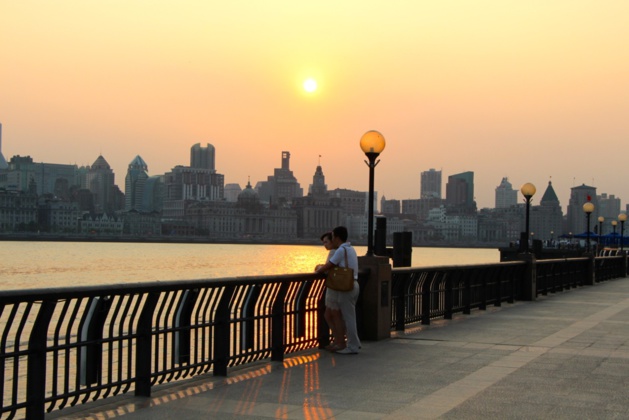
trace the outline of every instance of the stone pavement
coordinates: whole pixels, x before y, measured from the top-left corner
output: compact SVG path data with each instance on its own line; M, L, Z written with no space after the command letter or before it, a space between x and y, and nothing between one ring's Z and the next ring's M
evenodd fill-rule
M432 418L457 419L538 419L629 418L629 277L538 298L535 302L521 302L457 317L449 321L438 321L379 342L365 342L360 355L338 355L320 350L311 350L286 359L284 363L265 362L246 369L232 370L227 378L205 377L156 389L150 399L125 396L62 411L46 418L143 420L216 418L225 419L409 419Z

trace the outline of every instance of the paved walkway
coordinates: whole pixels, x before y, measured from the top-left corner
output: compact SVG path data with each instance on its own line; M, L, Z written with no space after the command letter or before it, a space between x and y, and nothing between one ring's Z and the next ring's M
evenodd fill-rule
M257 419L407 419L430 418L460 419L565 418L629 418L629 277L539 298L536 302L522 302L435 323L380 342L365 342L360 355L338 355L315 349L290 358L283 363L262 363L250 368L231 372L228 378L207 377L156 390L151 398L124 397L111 401L64 411L54 417L134 420L230 418Z

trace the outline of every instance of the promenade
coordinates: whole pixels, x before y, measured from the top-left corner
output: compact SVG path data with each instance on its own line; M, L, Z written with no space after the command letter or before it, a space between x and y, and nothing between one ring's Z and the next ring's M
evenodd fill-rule
M457 315L455 319L413 329L380 342L364 342L360 355L339 355L320 350L312 350L287 358L284 363L264 362L244 369L232 370L227 378L208 376L178 384L156 387L151 398L119 397L49 414L46 418L139 420L228 418L243 419L406 419L439 418L450 419L629 418L629 277L538 298L535 302L519 302L466 315Z

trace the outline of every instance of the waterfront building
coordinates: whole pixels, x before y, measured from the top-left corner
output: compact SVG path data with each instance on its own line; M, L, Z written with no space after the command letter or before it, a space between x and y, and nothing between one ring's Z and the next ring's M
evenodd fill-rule
M517 197L518 191L513 188L507 177L503 177L501 182L499 186L495 190L495 208L506 208L517 205Z
M128 166L128 169L125 180L125 211L136 210L143 210L142 203L143 202L145 186L148 179L148 167L145 161L138 154Z
M475 213L471 214L464 208L457 209L456 207L441 206L430 210L427 223L435 229L438 238L448 241L455 242L475 240L478 238L478 217Z
M70 165L47 163L37 163L29 156L21 156L17 155L12 157L9 162L2 182L1 187L14 190L25 191L33 190L37 195L52 194L62 197L68 197L69 187L79 185L77 165Z
M118 202L120 198L116 191L115 182L115 175L109 164L102 155L99 155L92 165L87 168L86 179L86 187L93 193L96 213L110 213L121 208L120 204L124 205L124 201L121 203Z
M224 186L224 199L229 202L237 202L238 195L242 192L242 189L239 184L235 183L229 183Z
M470 171L449 176L447 185L446 186L446 205L449 207L455 207L463 209L469 212L476 212L476 204L474 200L474 173Z
M313 182L309 187L309 191L308 195L304 197L294 198L294 202L293 207L297 216L297 236L301 238L319 238L323 232L329 231L334 227L342 224L342 215L343 211L340 198L332 196L328 191L321 165L318 165L313 176Z
M85 234L119 235L123 233L123 228L124 224L122 218L121 218L114 214L109 215L105 213L92 215L92 214L85 213L79 221L79 232Z
M441 189L442 191L442 170L437 171L431 168L429 171L425 171L421 173L421 183L420 198L442 198Z
M266 181L262 181L258 182L255 189L258 193L261 201L269 206L277 207L288 206L292 205L294 198L303 197L303 190L290 169L290 152L284 150L282 153L281 168L274 168L274 175L268 176Z
M516 205L511 207L490 209L490 208L481 209L478 216L478 241L497 243L506 245L511 242L514 243L519 240L524 216L524 205Z
M76 233L78 230L78 222L83 213L80 209L79 204L76 202L62 200L47 193L45 196L41 196L38 201L38 227L41 232L64 233Z
M605 220L604 220L602 228L602 234L613 232L612 221L618 221L618 216L621 212L621 200L614 195L613 194L609 195L607 193L603 193L596 198L599 204L599 216L603 216ZM618 227L616 231L618 234L620 228Z
M540 201L540 205L530 207L530 231L532 235L531 239L536 239L546 241L558 239L561 234L563 226L563 212L558 198L552 186L552 182L550 181ZM522 231L525 231L525 213L522 213ZM593 228L596 219L591 219L591 228Z
M329 191L333 197L340 199L341 206L345 215L355 215L364 217L367 213L368 200L368 192L356 191L347 189L337 188ZM374 192L374 197L377 197L377 192Z
M162 213L165 192L164 181L163 183L164 175L157 175L155 176L151 176L146 180L142 197L140 209L141 212L150 213L155 212Z
M571 193L568 206L567 207L567 232L571 232L573 234L578 234L586 231L586 216L583 210L583 205L589 201L593 203L595 207L594 211L590 217L590 230L593 231L595 224L596 226L599 213L599 209L596 191L596 187L589 186L582 184L583 185L571 188Z
M393 200L388 200L383 196L381 200L380 206L380 210L381 214L388 216L399 215L401 214L401 204L400 200L391 199Z
M429 212L432 208L437 208L445 204L444 199L436 197L426 197L419 199L412 199L402 200L402 213L404 217L411 218L421 221L427 221Z
M216 173L206 169L194 168L178 165L169 172L164 175L165 193L165 200L202 200L213 201L222 200L224 196L224 175Z
M212 172L216 172L215 167L215 150L214 146L208 143L205 147L201 146L199 142L191 147L190 156L190 168L203 169L208 170Z
M237 203L222 201L196 201L189 204L185 209L184 221L195 228L195 233L215 239L234 240L283 240L294 239L297 235L297 216L295 210L288 208L267 208L261 202L257 192L249 184L240 194Z
M134 209L124 213L122 220L123 222L123 233L126 234L138 236L157 236L161 235L162 231L161 215L157 212L141 212Z
M20 191L8 191L5 189L0 189L0 232L7 232L29 231L37 230L37 196L34 192Z

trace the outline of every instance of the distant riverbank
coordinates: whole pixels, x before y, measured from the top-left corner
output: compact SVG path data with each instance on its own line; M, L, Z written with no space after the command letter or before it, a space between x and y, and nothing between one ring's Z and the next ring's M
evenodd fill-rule
M40 233L24 232L26 233L0 233L0 241L30 241L73 242L138 243L156 243L215 244L241 244L264 245L320 245L320 238L302 238L280 239L258 238L214 238L195 236L155 236L147 235L143 236L133 235L75 234ZM493 249L503 247L504 243L471 242L453 242L433 241L413 244L414 247L457 248L470 248ZM366 246L366 240L353 240L349 239L353 245Z

